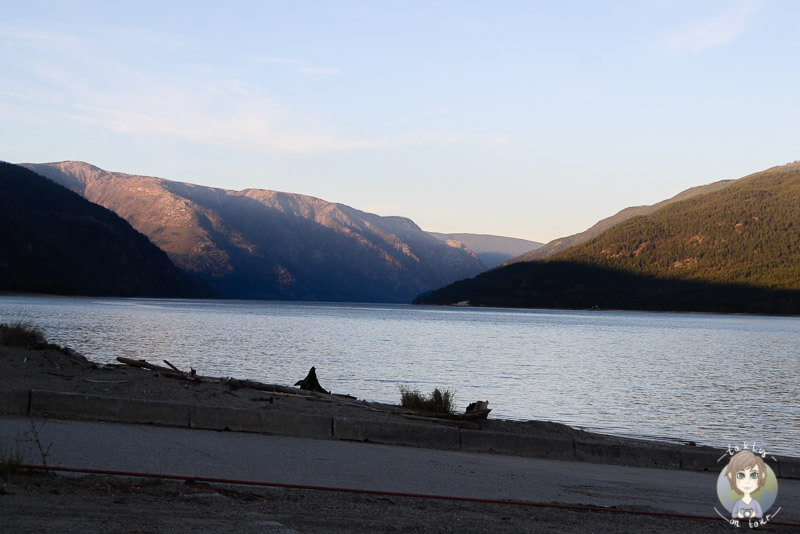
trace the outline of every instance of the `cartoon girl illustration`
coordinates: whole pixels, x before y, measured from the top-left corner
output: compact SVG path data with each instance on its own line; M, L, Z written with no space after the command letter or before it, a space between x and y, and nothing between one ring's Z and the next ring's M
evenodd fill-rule
M732 511L732 519L738 519L762 518L763 514L759 501L751 496L765 485L767 477L767 470L763 459L749 450L742 450L733 455L727 467L725 475L730 485L731 490L742 496L734 505Z

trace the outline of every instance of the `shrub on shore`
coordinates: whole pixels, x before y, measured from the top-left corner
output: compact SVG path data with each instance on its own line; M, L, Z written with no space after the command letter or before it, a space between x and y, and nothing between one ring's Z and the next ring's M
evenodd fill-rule
M38 328L20 323L15 324L0 324L0 344L8 346L13 346L31 349L40 347L47 344L44 335Z
M454 402L455 394L448 389L443 391L437 388L429 395L422 394L416 389L412 390L405 386L400 386L401 396L401 406L408 409L425 413L436 414L451 415L454 410Z

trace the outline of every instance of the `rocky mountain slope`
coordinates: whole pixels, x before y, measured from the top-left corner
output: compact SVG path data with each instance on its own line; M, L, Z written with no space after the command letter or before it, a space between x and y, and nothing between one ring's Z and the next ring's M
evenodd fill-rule
M173 265L166 255L116 214L84 199L78 195L23 167L0 162L0 290L23 292L88 295L158 297L206 297L215 295L210 289Z
M351 301L407 302L420 293L481 272L484 268L477 256L461 244L443 242L423 231L409 219L398 217L382 217L308 196L257 189L234 191L176 182L158 178L109 172L82 162L25 165L120 215L167 253L178 266L199 276L222 295L235 298L292 299Z
M443 241L453 241L461 243L477 254L484 265L489 269L506 261L543 246L543 243L523 239L483 234L459 233L453 233L447 234L443 233L429 232L433 236Z

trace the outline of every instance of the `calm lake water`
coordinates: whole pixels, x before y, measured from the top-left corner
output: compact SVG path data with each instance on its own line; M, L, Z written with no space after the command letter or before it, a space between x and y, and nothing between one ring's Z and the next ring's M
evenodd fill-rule
M460 409L478 399L489 400L493 418L542 419L613 434L696 442L720 447L752 440L772 453L800 456L800 318L625 312L479 309L287 302L30 297L0 297L0 322L21 322L39 327L51 342L70 346L92 360L105 363L122 356L162 363L163 358L183 369L194 368L202 375L243 377L291 386L314 365L323 388L369 400L399 403L399 385L408 385L428 394L435 387L454 389Z

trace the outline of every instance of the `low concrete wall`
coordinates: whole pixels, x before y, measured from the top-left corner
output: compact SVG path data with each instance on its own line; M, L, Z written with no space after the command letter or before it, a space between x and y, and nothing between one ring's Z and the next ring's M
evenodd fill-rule
M429 424L292 413L266 408L257 410L222 408L46 391L0 391L0 413L15 415L99 420L115 422L152 424L203 429L241 431L320 439L333 439L473 452L484 452L549 459L716 472L723 468L719 460L722 452L713 448L670 445L661 446L657 443L631 440L609 441L467 429L433 423ZM772 465L778 477L800 479L800 458L778 457Z
M777 463L776 475L780 478L785 478L800 479L800 459L781 456L776 457Z
M718 472L726 465L720 461L720 457L724 454L724 451L707 447L685 447L680 450L680 468L689 470Z
M197 406L191 408L189 427L193 428L252 432L320 439L331 439L332 435L331 417L305 414L284 413L277 410L251 410Z
M671 448L660 448L656 446L626 442L620 443L586 440L576 440L574 459L580 461L624 465L642 467L670 468L677 469L681 467L679 450Z
M375 421L341 417L334 417L333 422L333 438L342 440L358 441L423 447L428 448L454 450L460 450L459 428L440 425L420 424L404 422Z
M30 391L0 391L0 413L3 413L19 415L27 415L29 411L30 397Z
M164 425L165 426L189 426L191 405L158 402L57 392L32 390L29 411L30 415L39 415L52 417L96 419L108 421Z
M572 438L549 437L498 432L489 432L478 430L461 429L461 436L462 450L472 452L489 452L519 456L564 460L574 460L574 444Z

